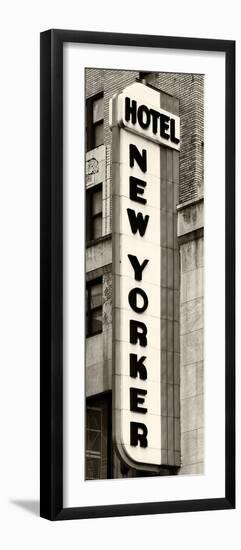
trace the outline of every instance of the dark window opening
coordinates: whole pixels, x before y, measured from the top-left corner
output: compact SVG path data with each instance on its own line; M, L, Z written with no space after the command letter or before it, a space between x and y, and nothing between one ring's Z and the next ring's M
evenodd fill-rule
M104 142L104 102L103 91L95 96L87 99L86 104L86 143L87 151L91 150L103 144Z
M102 332L102 305L103 301L102 294L102 277L88 282L86 286L86 332L87 336L92 336Z
M145 77L151 74L151 72L149 71L141 71L140 70L139 75L140 80L147 78Z
M140 81L144 80L146 83L147 84L153 84L154 81L157 76L158 78L158 73L154 72L145 71L141 71L140 73L139 71L139 79Z
M108 397L97 399L87 399L86 410L86 480L101 479L106 479L110 477L111 459L111 424L110 403Z
M102 184L99 184L91 188L87 189L86 194L86 236L87 242L97 239L102 236Z

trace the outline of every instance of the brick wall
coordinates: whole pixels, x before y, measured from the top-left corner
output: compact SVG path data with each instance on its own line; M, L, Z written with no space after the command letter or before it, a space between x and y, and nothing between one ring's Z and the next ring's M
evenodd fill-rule
M147 83L153 85L167 94L174 96L179 99L179 111L181 122L180 178L179 187L179 203L203 197L203 172L204 150L204 126L203 122L204 110L204 76L200 75L167 73L151 73L147 78ZM104 91L105 133L105 140L107 160L107 176L111 181L111 133L108 122L109 112L109 100L115 93L119 93L129 84L139 77L139 73L135 71L92 69L86 69L86 97L96 94L100 91Z
M179 112L181 123L180 173L179 194L179 203L199 198L203 196L203 157L204 141L203 113L204 79L203 75L182 74L170 73L154 73L148 78L148 82L161 90L179 99Z

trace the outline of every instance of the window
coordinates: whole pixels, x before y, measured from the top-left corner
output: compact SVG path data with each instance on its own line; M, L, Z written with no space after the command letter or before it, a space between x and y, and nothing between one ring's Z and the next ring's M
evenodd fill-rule
M108 472L110 468L110 447L111 429L109 419L111 417L109 409L109 402L107 398L103 399L87 400L86 413L86 480L97 479L106 479L108 476Z
M96 148L104 143L104 104L103 91L101 93L93 97L87 99L86 106L86 112L87 110L86 118L86 122L87 126L86 130L87 140L86 138L87 146L87 151Z
M102 332L102 279L101 277L99 278L88 282L86 288L86 328L87 336L92 336L101 332Z
M86 191L86 236L87 242L90 241L95 240L102 236L102 183L91 188Z

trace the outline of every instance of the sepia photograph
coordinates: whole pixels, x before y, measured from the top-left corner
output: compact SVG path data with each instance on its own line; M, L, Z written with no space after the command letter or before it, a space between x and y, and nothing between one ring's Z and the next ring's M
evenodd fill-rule
M57 30L41 35L41 305L41 515L55 520L219 510L235 507L235 132L235 42L206 39Z
M205 474L204 419L204 263L204 94L205 78L204 74L141 71L97 68L85 68L85 141L86 153L85 178L86 196L85 201L86 223L85 246L86 252L85 271L86 275L85 362L85 480L91 480Z

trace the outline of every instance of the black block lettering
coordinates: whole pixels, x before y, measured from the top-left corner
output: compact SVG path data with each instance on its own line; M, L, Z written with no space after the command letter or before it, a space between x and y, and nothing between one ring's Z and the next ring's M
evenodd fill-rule
M148 304L148 298L146 292L142 289L137 287L130 290L128 297L129 303L132 309L137 313L142 313L147 310ZM137 305L138 294L143 299L143 303L141 307Z
M146 325L142 322L134 320L130 320L130 343L133 344L137 344L139 340L139 342L140 346L145 347L147 346L147 336L146 338L147 333L147 329Z
M181 141L177 138L176 139L175 132L175 121L176 120L172 119L170 121L170 136L171 140L173 143L177 144Z
M136 412L144 414L148 413L147 412L147 408L139 406L140 405L144 404L145 401L144 397L140 397L142 396L146 396L147 392L147 390L136 388L131 387L130 390L130 409L132 412Z
M132 121L131 119L132 124L135 124L137 119L137 102L134 100L131 101L129 97L126 97L125 100L125 119L128 123L129 122L131 117Z
M170 137L168 133L165 132L169 130L169 122L170 118L166 115L162 114L160 116L160 122L161 120L160 127L160 133L161 137L168 140Z
M139 125L140 125L142 129L146 129L149 127L150 123L150 113L149 109L145 105L141 105L138 109L138 115L137 113L138 119Z
M157 126L158 120L160 116L160 113L152 109L150 109L150 113L152 116L152 131L155 135L157 132Z
M130 199L134 201L142 204L146 204L146 202L147 202L145 198L138 196L144 194L144 189L146 186L146 181L141 180L141 179L131 176L130 175L129 182L129 195Z
M144 360L145 362L146 356L141 356L138 360L138 358L137 354L130 353L130 376L133 378L137 378L138 373L139 373L139 377L142 381L147 379L147 371L145 365L143 364Z
M130 144L129 149L130 168L131 167L135 166L134 165L135 160L142 171L142 172L146 172L147 168L147 152L144 148L141 153L138 148L134 144Z
M141 445L139 446L145 448L149 445L148 444L147 438L148 430L145 424L142 423L132 422L130 424L130 444L133 446L138 446L138 442Z
M136 234L138 230L140 235L142 238L145 234L149 218L149 215L145 215L143 218L143 214L139 212L137 216L135 211L131 209L128 208L127 211L132 233Z
M146 266L149 261L148 259L145 259L142 264L140 264L136 256L129 254L128 253L128 257L134 270L134 274L135 280L140 281L142 280L142 274Z

